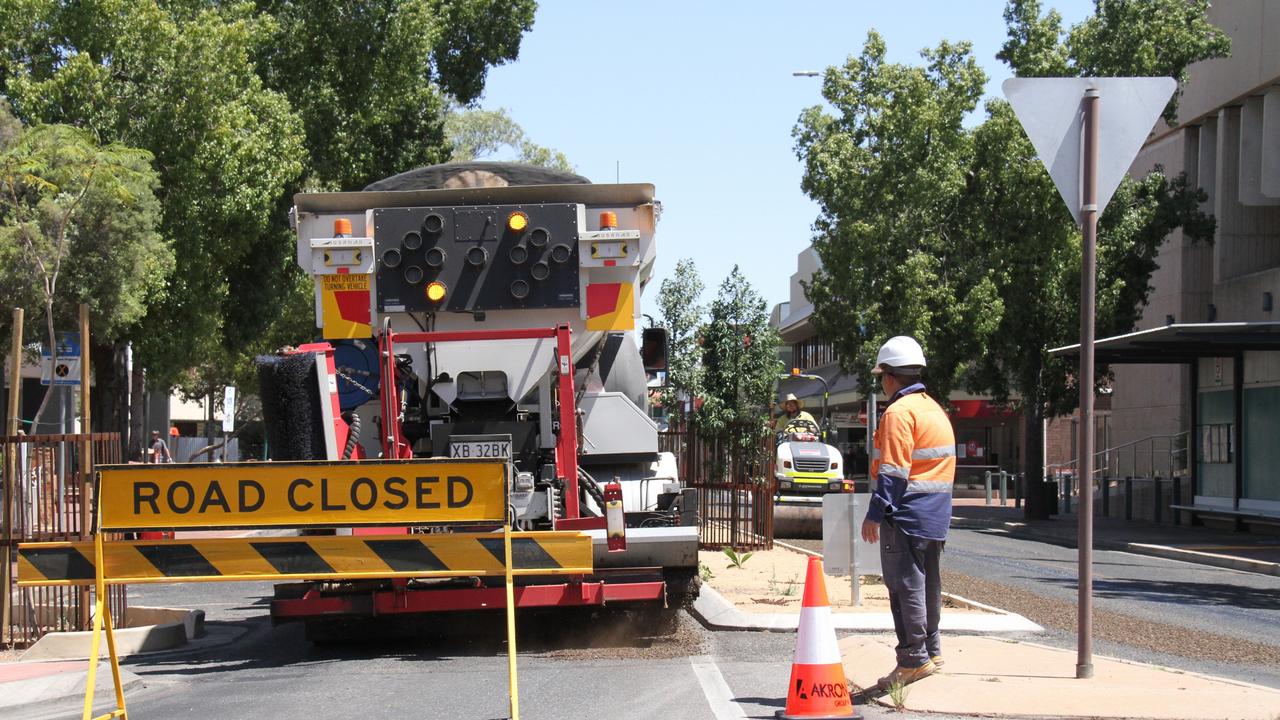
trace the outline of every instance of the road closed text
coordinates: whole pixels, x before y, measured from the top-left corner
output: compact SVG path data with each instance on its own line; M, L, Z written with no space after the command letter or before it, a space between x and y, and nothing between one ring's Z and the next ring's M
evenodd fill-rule
M241 527L497 521L503 520L505 462L414 461L405 463L246 463L202 466L188 465L118 466L101 469L102 527L113 529L179 527Z

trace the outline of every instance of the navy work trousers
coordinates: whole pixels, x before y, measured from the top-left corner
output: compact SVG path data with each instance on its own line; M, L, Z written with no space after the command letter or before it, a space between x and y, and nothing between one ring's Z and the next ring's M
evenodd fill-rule
M883 577L887 588L898 642L896 649L898 666L908 668L921 667L932 657L941 655L939 627L941 603L940 558L945 542L912 537L905 534L893 524L892 520L887 519L881 525L881 557Z

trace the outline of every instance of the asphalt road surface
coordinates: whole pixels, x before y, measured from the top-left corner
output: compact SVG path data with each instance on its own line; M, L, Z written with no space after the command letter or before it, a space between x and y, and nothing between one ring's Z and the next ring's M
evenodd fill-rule
M211 638L193 648L129 659L124 667L143 678L147 687L128 693L130 716L136 720L182 718L310 720L314 717L497 719L507 716L505 630L501 613L454 614L420 637L399 636L334 645L308 643L299 624L272 627L267 616L270 585L262 583L131 586L132 604L204 608ZM710 632L685 615L676 634L659 638L636 637L628 618L579 612L521 617L519 672L522 718L637 719L659 717L700 719L769 718L782 706L795 639L790 633ZM1116 552L1097 552L1095 574L1097 597L1095 652L1280 687L1280 579ZM1051 630L1038 641L1075 647L1075 550L983 531L954 530L944 557L944 587L953 592L1023 614ZM79 716L74 705L46 707L28 720ZM861 709L868 718L911 717L873 706Z
M488 719L508 717L504 619L501 613L456 614L425 637L320 645L307 642L300 624L272 627L266 615L269 585L257 582L131 587L131 603L206 609L211 634L224 642L216 647L129 658L124 667L145 679L146 687L128 693L129 715L135 720L168 720L175 718L310 720L315 717ZM528 719L647 720L657 717L697 720L771 719L782 706L796 640L793 633L710 632L686 614L676 634L657 639L635 637L626 618L594 617L584 612L565 612L539 618L520 618L519 669L521 716ZM51 707L27 720L78 716L77 708ZM876 706L862 709L866 718L912 717Z
M1094 654L1133 659L1168 667L1207 673L1280 688L1280 578L1121 552L1096 551L1094 558ZM1076 648L1077 596L1077 550L1013 537L997 530L951 530L943 558L944 590L1021 614L1050 630L1040 641L1068 648ZM821 551L821 541L787 541Z

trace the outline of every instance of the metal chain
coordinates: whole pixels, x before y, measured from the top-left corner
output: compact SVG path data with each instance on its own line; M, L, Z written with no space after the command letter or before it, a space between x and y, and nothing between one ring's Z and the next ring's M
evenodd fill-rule
M374 397L376 393L363 385L348 374L342 371L345 369L339 366L335 371L338 377L353 385L360 390L366 393L370 397Z

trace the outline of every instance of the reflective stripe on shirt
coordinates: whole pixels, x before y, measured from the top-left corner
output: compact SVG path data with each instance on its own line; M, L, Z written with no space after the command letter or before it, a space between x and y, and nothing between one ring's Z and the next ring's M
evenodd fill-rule
M947 445L938 447L926 448L922 448L913 450L911 456L913 460L937 459L947 457L952 457L956 454L954 445Z
M879 466L879 472L885 475L905 480L909 478L910 469L881 462Z
M906 492L917 493L951 493L953 488L953 482L946 481L910 480L906 486Z

